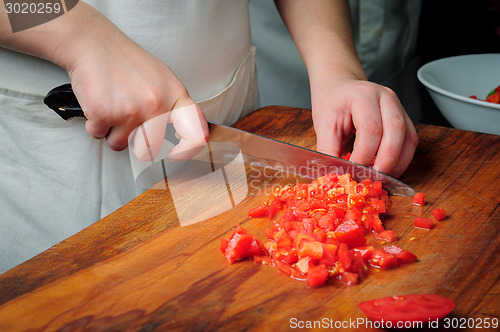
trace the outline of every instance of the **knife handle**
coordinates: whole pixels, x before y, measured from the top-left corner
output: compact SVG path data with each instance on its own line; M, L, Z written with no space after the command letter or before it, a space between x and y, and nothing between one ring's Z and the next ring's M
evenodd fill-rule
M44 99L45 104L65 120L69 120L75 117L81 117L85 118L85 115L75 95L70 83L64 84L54 88L48 92ZM175 134L175 130L172 123L168 123L165 132L165 139L176 145L179 143L180 139Z
M56 87L48 92L44 99L44 103L53 110L60 116L65 120L69 120L75 117L85 117L82 109L73 91L71 84L63 84L63 85Z

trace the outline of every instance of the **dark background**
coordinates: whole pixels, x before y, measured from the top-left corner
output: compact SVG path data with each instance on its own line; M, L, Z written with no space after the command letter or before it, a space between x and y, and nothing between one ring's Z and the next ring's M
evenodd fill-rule
M450 126L437 109L424 87L419 83L416 74L418 68L426 63L438 59L458 55L484 53L500 53L500 0L481 0L457 1L423 0L422 4L417 47L417 56L411 64L391 77L381 84L388 86L397 92L403 105L414 122L446 126Z

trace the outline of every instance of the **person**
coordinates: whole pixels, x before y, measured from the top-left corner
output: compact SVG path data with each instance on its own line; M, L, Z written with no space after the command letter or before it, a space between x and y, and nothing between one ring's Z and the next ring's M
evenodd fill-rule
M132 176L126 150L130 133L145 121L169 111L195 105L197 115L189 120L202 124L201 129L183 138L189 144L196 145L207 136L205 119L230 124L252 111L257 103L255 64L255 48L251 46L248 9L248 0L122 1L81 1L72 9L58 18L30 29L12 33L4 6L0 6L0 119L2 148L0 161L2 196L0 271L5 271L84 228L130 201L139 193ZM417 133L395 94L388 89L368 81L356 55L349 23L349 7L346 1L277 0L276 5L297 46L307 68L311 85L312 111L318 150L339 156L344 138L356 130L352 161L367 165L377 156L373 168L397 176L401 175L410 162L417 144ZM42 100L47 91L69 79L87 118L65 122L43 105Z

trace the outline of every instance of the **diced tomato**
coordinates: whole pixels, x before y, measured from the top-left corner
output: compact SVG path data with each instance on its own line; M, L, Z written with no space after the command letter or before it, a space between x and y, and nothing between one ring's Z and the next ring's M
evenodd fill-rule
M276 198L273 201L269 206L267 209L267 216L270 221L282 207L281 200L280 200Z
M278 248L289 248L292 244L293 240L292 239L288 234L285 229L282 229L275 233L273 237L276 242Z
M365 197L368 198L374 198L379 197L382 193L383 189L382 188L382 182L380 181L376 181L371 183L367 186L368 192Z
M302 257L304 258L299 259L297 263L295 265L302 273L306 274L308 271L310 267L314 266L314 264L313 259L312 259L309 257Z
M320 260L320 264L323 264L327 266L334 266L338 259L338 253L337 255L338 247L338 246L334 244L322 243L323 249L323 255Z
M351 220L348 220L338 226L335 230L335 235L338 240L347 244L349 248L353 248L366 245L366 239L364 235L363 231L359 225L355 222Z
M431 212L435 219L438 221L444 220L446 218L446 214L445 210L441 208L436 208L438 209L432 209Z
M397 258L393 255L381 249L376 249L373 253L370 262L371 265L382 270L384 270L398 266L397 265Z
M358 274L351 272L343 272L341 275L341 279L345 284L350 285L348 286L354 285L359 283L359 278Z
M265 217L266 216L268 212L268 208L265 205L261 204L254 208L251 208L248 212L248 216L251 218Z
M324 285L327 279L328 275L328 271L324 265L320 265L316 266L310 267L307 273L307 279L306 279L308 287L318 287Z
M374 251L375 250L373 246L369 245L371 246L366 246L354 248L353 251L358 252L365 263L368 263Z
M397 234L395 231L389 230L384 230L376 235L378 239L380 239L388 243L390 243L394 242L398 239Z
M274 265L274 261L273 261L272 257L268 256L254 256L253 259L256 263L259 263L265 265Z
M397 258L398 264L410 263L415 261L417 260L417 256L395 245L390 245L392 246L388 246L384 247L384 250L389 253L393 255Z
M410 294L412 295L395 296L380 298L362 302L358 305L359 309L365 313L370 320L389 322L394 326L406 322L419 322L426 323L444 318L454 310L455 304L449 299L445 297L433 294Z
M424 206L425 204L425 194L426 193L418 192L413 196L412 203L413 205L420 206Z
M396 246L386 246L382 249L376 249L368 244L365 235L373 231L378 238L390 243L397 240L396 232L385 229L380 216L390 208L391 202L380 181L366 179L360 182L353 180L350 174L328 174L311 182L277 188L258 206L248 211L249 218L263 217L267 216L273 225L265 230L266 242L262 245L254 236L238 225L227 239L221 239L220 248L229 264L251 257L258 263L275 266L281 271L296 279L305 280L311 288L322 285L330 279L338 279L349 285L356 284L366 276L370 266L383 270L416 260L416 256ZM424 193L419 193L413 199L421 204L425 203ZM436 219L441 217L435 214Z
M341 267L345 270L349 269L352 263L352 260L349 249L345 243L342 243L338 251L338 254Z
M290 250L282 249L276 251L272 253L272 258L276 261L282 261L288 264L293 264L297 262L298 260L298 256L297 252L295 248L291 248Z
M344 216L344 220L351 220L357 222L359 222L360 221L363 214L358 208L354 207L348 209L345 214Z
M375 217L374 215L373 220L373 228L374 232L378 234L379 233L383 232L385 229L380 218L377 216Z
M431 219L423 217L419 217L414 220L414 226L418 228L428 229L429 230L433 228L434 227L434 223Z
M310 242L304 242L302 246L299 251L299 255L302 257L309 257L313 259L321 259L323 256L323 244L320 242L316 241L312 241Z
M292 266L283 261L279 260L281 261L275 261L276 265L277 268L282 272L290 276L296 273L296 269Z
M368 201L372 207L373 206L378 212L383 213L387 212L386 211L386 208L385 201L380 199L374 198L370 198Z
M227 261L231 264L239 260L250 258L252 258L255 256L259 256L263 254L263 249L261 244L259 240L255 236L248 234L246 229L238 225L235 230L230 236L227 240L221 238L221 250L224 254Z

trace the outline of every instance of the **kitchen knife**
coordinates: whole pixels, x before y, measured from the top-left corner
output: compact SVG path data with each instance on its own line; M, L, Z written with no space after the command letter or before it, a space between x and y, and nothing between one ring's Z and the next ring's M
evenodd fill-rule
M371 168L339 158L247 132L234 128L209 122L210 134L209 142L227 142L232 144L226 149L224 144L218 144L216 163L221 164L230 163L241 154L246 165L265 168L269 168L309 179L315 179L329 173L343 174L350 173L354 180L360 181L368 178L377 181L381 181L385 190L392 195L413 197L416 192L413 188L392 177L376 171ZM66 120L76 117L84 117L83 112L74 94L70 84L65 84L51 90L44 99L45 104ZM165 138L174 144L178 142L174 130L166 130ZM213 153L205 149L200 154ZM234 150L233 146L238 146L241 150ZM200 158L199 154L194 159Z

